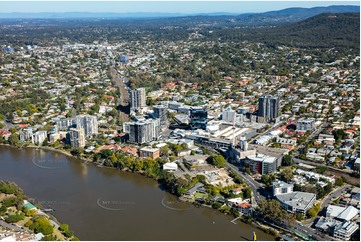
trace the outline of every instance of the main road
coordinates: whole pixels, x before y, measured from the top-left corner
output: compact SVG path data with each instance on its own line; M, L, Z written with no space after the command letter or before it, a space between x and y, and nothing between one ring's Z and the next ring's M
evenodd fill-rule
M309 220L303 224L300 222L296 222L295 226L290 230L293 230L296 234L305 236L310 237L316 240L328 240L330 241L335 239L325 234L321 233L314 229L310 227L316 218ZM227 168L233 171L241 177L244 181L252 190L257 204L262 200L264 200L267 198L265 196L261 195L260 191L262 188L261 184L256 181L246 173L240 171L238 166L227 162L226 165ZM328 205L333 197L337 197L341 195L342 192L351 187L351 185L346 185L332 192L322 201L321 205L321 209Z
M120 95L120 96L117 100L117 107L119 111L119 121L118 123L129 121L129 94L126 86L125 85L126 77L124 77L123 81L118 75L117 70L113 67L111 67L110 70L111 75L114 82L119 91Z
M235 165L227 162L226 165L226 167L233 171L243 179L243 180L252 190L257 204L262 200L267 199L262 195L261 195L260 191L262 188L261 184L256 181L246 173L240 171L238 166Z

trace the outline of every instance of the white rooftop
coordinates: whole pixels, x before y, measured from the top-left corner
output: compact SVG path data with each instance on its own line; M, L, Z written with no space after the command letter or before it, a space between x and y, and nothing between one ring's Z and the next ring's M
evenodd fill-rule
M176 170L178 169L178 165L174 162L170 163L169 161L169 163L165 163L163 166L163 169L166 170Z
M352 206L348 206L345 210L341 212L342 213L338 215L338 217L339 219L349 221L353 218L358 214L359 214L359 210Z
M239 198L228 199L228 202L235 203L243 203L244 201L242 198L238 197Z
M326 213L328 217L334 217L339 219L342 220L350 221L353 218L359 213L359 210L352 206L344 207L337 206L333 205L329 205L327 208L327 209Z

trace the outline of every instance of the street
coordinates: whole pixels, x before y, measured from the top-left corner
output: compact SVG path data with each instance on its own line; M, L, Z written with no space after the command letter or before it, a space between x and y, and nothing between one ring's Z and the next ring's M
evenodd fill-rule
M324 198L321 204L321 210L325 207L329 205L330 201L334 198L341 196L341 194L345 191L350 188L352 188L352 186L350 185L346 185L344 186L339 188L332 192L327 196Z
M20 228L22 227L17 226L7 223L4 221L0 219L0 226L5 227L3 228L8 228L14 231L24 231L24 229Z
M322 234L316 230L302 224L303 223L296 222L294 229L296 232L300 234L305 235L308 237L312 237L314 239L318 241L322 241L326 240L328 241L335 240L335 239L325 234Z
M325 234L318 232L314 229L310 228L310 227L319 216L316 217L311 219L303 223L297 222L299 223L296 223L295 227L298 231L302 231L306 233L307 235L311 235L314 239L319 240L333 240L335 239ZM322 200L321 205L321 211L323 210L322 209L329 205L329 204L333 198L338 197L347 189L353 187L350 185L346 185L344 186L339 188L332 192Z
M314 229L310 227L313 223L317 217L310 220L303 224L300 222L296 222L295 227L294 225L293 231L299 235L305 236L317 240L328 240L330 241L335 239ZM226 167L230 169L240 176L243 180L252 190L257 204L262 200L267 199L263 195L259 194L262 187L259 183L251 178L247 173L241 172L237 166L227 162ZM344 191L353 186L348 185L339 188L332 192L322 201L321 206L321 210L328 205L333 197L337 197L341 195Z
M112 78L118 88L120 95L120 96L117 100L117 106L119 111L118 122L116 123L129 121L129 94L124 82L126 81L126 77L125 76L123 81L118 75L117 71L113 68L110 69L110 70Z
M226 167L230 169L240 176L243 180L252 190L257 204L262 200L267 199L262 195L260 193L260 189L261 191L262 187L258 182L254 180L247 174L240 171L239 172L239 167L238 167L235 165L230 163L226 163Z

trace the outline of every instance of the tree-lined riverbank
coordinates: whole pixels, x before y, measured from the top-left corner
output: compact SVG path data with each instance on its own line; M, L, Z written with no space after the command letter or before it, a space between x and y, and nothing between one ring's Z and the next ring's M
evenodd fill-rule
M61 221L66 221L80 239L89 240L250 240L255 230L259 240L275 240L272 236L268 235L254 227L240 222L236 225L230 223L231 218L211 209L203 208L196 208L191 205L181 203L173 196L168 193L155 181L135 173L121 172L115 169L101 169L91 164L86 165L79 160L41 149L16 149L9 147L0 146L0 164L2 168L0 172L0 178L7 180L12 179L23 188L27 194L43 204L50 204L57 210L53 213ZM32 157L53 163L57 160L56 169L47 169L34 165ZM183 210L174 210L164 207L161 203L169 205ZM141 232L133 233L139 227L145 228ZM153 233L161 229L163 233ZM120 232L113 228L122 228ZM101 208L99 204L103 206L111 209Z

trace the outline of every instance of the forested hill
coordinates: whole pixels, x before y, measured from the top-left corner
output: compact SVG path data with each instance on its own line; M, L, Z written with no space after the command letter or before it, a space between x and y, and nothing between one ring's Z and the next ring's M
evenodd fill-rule
M321 14L303 21L288 25L272 29L268 29L265 33L261 33L263 36L258 35L258 39L262 39L271 44L285 44L300 47L342 47L359 49L360 45L360 17L359 13L342 13L332 14L329 13L325 14Z
M271 46L286 45L295 47L336 48L347 51L351 48L358 52L360 48L360 18L359 13L324 13L302 21L280 26L247 26L239 25L229 21L229 17L221 16L216 18L224 19L224 23L228 20L228 24L210 23L208 17L166 18L147 20L90 20L84 19L78 20L70 19L58 20L44 19L22 21L17 19L12 22L0 24L0 35L2 39L0 45L9 45L17 48L27 45L43 45L54 44L61 45L70 41L85 43L90 43L101 38L113 43L119 41L180 41L187 40L196 34L196 38L200 41L241 41L260 42Z
M244 25L277 25L298 22L317 15L324 13L343 13L360 12L360 7L358 6L339 5L337 6L316 7L310 8L289 8L281 10L262 13L252 14L242 14L237 17L237 24Z
M272 28L253 28L245 30L246 29L224 29L213 31L212 33L202 32L205 38L211 38L215 39L220 38L226 40L244 40L261 42L271 46L284 45L299 47L335 48L344 49L353 48L351 49L359 50L360 44L360 18L359 13L324 13L299 22Z

